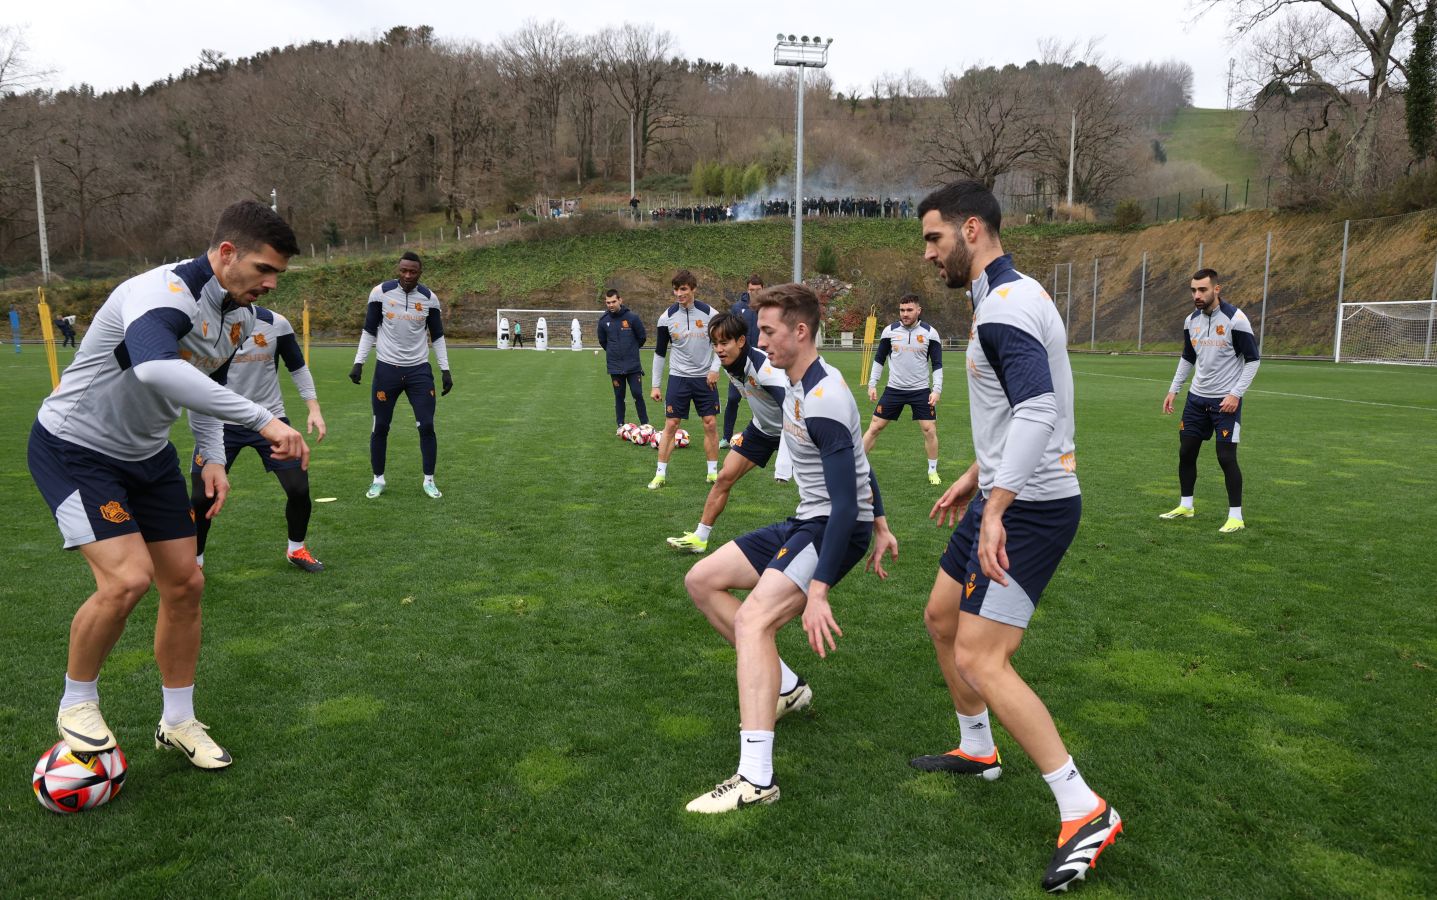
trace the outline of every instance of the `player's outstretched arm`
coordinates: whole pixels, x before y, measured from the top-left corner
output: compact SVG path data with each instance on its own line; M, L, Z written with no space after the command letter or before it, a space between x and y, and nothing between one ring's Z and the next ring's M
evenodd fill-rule
M976 460L964 474L950 486L935 504L930 512L929 519L937 518L936 525L941 526L955 527L978 487L979 472Z

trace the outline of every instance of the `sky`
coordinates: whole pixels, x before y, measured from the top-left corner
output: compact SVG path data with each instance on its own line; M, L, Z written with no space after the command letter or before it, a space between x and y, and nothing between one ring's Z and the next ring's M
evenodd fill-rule
M931 83L976 64L1022 63L1037 56L1040 39L1099 41L1098 50L1108 62L1185 61L1193 67L1195 106L1224 106L1228 59L1235 51L1220 11L1195 20L1191 0L1023 0L889 5L847 0L719 0L657 3L626 0L540 0L507 4L426 0L417 18L404 21L405 4L356 0L342 2L253 0L206 13L192 4L168 0L132 0L122 3L69 0L59 3L26 4L7 21L24 29L30 66L51 71L46 87L61 88L84 82L101 91L160 80L198 62L201 49L220 50L232 59L291 43L373 37L395 25L431 25L442 40L494 42L521 27L526 19L559 20L575 33L588 34L625 22L646 22L672 33L683 56L736 64L759 72L771 71L774 39L779 32L834 38L827 72L839 92L860 88L866 96L876 76L910 69Z

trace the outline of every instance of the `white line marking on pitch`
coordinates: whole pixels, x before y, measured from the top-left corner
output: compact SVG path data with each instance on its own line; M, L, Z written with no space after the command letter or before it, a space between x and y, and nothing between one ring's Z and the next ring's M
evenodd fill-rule
M1358 400L1345 398L1336 398L1258 389L1251 389L1248 393L1259 393L1296 398L1348 403L1381 407L1414 410L1428 412L1437 412L1437 408L1415 406ZM1164 382L1154 379L1084 371L1075 369L1075 374L1139 381L1148 383L1163 384Z

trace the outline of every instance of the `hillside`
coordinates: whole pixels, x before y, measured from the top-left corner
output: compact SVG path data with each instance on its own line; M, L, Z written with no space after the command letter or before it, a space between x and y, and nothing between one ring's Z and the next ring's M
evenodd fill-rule
M1197 163L1215 175L1219 184L1224 182L1241 186L1247 178L1258 179L1260 166L1257 155L1240 137L1240 131L1249 112L1245 110L1187 108L1180 111L1159 132L1169 163L1188 162Z
M1143 349L1173 348L1179 321L1189 307L1186 286L1202 246L1203 262L1224 273L1225 297L1245 309L1265 332L1267 353L1323 355L1331 350L1343 224L1316 217L1247 212L1206 220L1189 220L1124 231L1086 226L1015 227L1004 231L1005 245L1022 268L1053 291L1075 347L1086 347L1094 334L1097 349L1133 349L1137 344L1142 257L1149 253ZM677 266L692 268L700 280L699 298L723 309L755 270L772 283L788 279L791 232L786 222L764 221L727 225L618 228L579 221L546 237L472 249L454 249L428 255L424 279L446 302L447 330L456 342L491 342L497 307L598 309L605 287L618 287L632 307L651 320L669 300L668 279ZM849 324L875 305L883 318L894 314L898 295L912 289L927 299L925 316L947 337L961 339L969 327L968 307L939 283L924 260L916 221L849 220L809 222L805 227L806 260L810 267L825 243L835 248L839 278L854 285L850 296L834 302L834 328L849 309ZM1430 294L1437 210L1353 225L1347 299L1424 299ZM393 274L393 260L379 257L318 265L299 259L269 303L287 314L297 314L304 296L310 300L315 339L349 341L357 336L369 288ZM60 285L51 291L52 307L88 319L113 284L88 282ZM1273 233L1273 262L1266 322L1259 319L1266 234ZM26 334L34 334L34 293L9 291L2 299L23 309ZM1098 259L1096 318L1093 309L1093 259ZM1068 291L1067 264L1072 262L1072 288Z

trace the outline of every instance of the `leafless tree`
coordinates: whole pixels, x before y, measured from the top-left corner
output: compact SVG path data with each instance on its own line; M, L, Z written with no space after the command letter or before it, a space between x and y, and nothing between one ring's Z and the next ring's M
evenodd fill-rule
M1401 53L1420 13L1414 0L1201 0L1196 4L1200 15L1219 10L1226 13L1233 33L1254 36L1252 56L1265 75L1253 89L1254 98L1262 86L1277 80L1293 88L1308 87L1325 93L1331 102L1330 111L1342 116L1347 126L1344 138L1351 155L1350 184L1359 189L1372 185L1377 138L1383 111L1396 83L1405 77ZM1359 88L1365 102L1352 102L1348 89Z
M555 19L542 22L531 19L501 42L498 63L514 94L522 99L536 137L537 154L534 162L549 166L553 164L557 150L557 138L560 112L573 57L580 52L580 41Z
M653 26L627 23L619 27L603 29L595 38L599 67L599 75L617 106L633 118L636 146L636 169L640 177L646 172L651 150L660 143L662 131L677 124L674 102L677 92L679 77L670 55L675 50L670 32L656 30Z
M1019 71L1004 72L990 67L969 70L958 77L949 76L944 82L939 114L925 124L919 139L919 156L941 175L974 178L991 189L1000 176L1022 165L1037 153L1042 146L1036 92L1028 75Z

